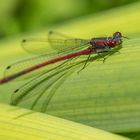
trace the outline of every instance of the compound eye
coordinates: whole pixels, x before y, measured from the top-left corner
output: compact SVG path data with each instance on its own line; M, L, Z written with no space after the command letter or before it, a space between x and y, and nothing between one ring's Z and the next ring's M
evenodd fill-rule
M122 34L119 32L115 32L113 35L114 38L118 38L122 37Z

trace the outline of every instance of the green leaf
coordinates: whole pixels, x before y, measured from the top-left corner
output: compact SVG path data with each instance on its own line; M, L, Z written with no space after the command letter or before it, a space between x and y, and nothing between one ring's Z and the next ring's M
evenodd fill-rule
M1 104L0 105L1 110L0 113L0 139L13 140L28 140L26 139L35 140L51 140L49 139L56 140L92 140L102 140L106 139L111 140L130 140L127 138L123 137L113 134L94 128L93 128L76 123L62 119L48 115L45 115L40 113L36 113L32 112L32 114L30 114L20 117L16 118L21 114L26 113L31 113L31 111L23 109L15 108L7 105Z
M55 83L42 97L38 102L35 102L35 97L33 97L28 100L28 98L23 102L19 106L30 108L34 103L34 109L38 111L42 111L42 108L49 114L84 124L107 130L114 132L124 133L125 132L135 132L140 131L140 93L139 95L140 87L139 85L140 81L140 56L139 58L140 50L140 27L139 29L140 21L140 3L133 4L122 7L86 17L72 22L66 23L62 26L55 27L54 30L73 36L88 38L99 36L107 36L111 35L116 31L120 31L125 36L127 36L131 39L127 40L123 39L123 48L120 50L121 54L116 54L112 55L108 58L104 64L100 61L96 61L96 57L95 55L91 58L90 65L85 69L77 76L77 72L80 68L73 69L66 77L60 79L60 81ZM20 39L16 39L18 40L5 44L1 44L1 53L0 57L1 61L1 66L6 66L6 65L24 58L30 56L22 52L19 45ZM10 102L10 96L13 90L19 87L23 83L19 82L17 83L11 83L4 85L0 87L1 98L1 102ZM54 77L44 83L40 88L41 88L46 84L52 84L60 75L58 77ZM46 36L47 29L45 32L43 30L41 33L32 35L33 36ZM36 95L40 95L39 91ZM2 70L1 73L2 76Z

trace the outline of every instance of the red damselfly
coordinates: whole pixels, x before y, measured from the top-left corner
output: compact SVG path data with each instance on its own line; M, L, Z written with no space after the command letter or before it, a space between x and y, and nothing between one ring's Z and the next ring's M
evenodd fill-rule
M24 49L28 52L34 53L37 54L41 54L39 56L21 61L8 66L5 71L5 73L4 78L0 80L0 84L2 84L10 81L22 76L30 73L46 66L48 66L58 62L71 59L77 57L77 56L86 55L88 56L82 69L84 69L87 63L90 58L91 54L96 54L103 58L103 62L105 59L102 55L102 53L114 51L112 49L119 45L122 45L122 37L126 38L119 32L115 32L112 37L101 37L89 39L69 38L66 39L65 37L61 39L53 39L49 37L48 38L48 39L41 40L43 39L31 39L23 40L22 42ZM47 46L50 45L56 50L49 52L47 50ZM39 45L35 47L32 43L36 43L39 42L43 43L42 42L46 45ZM49 36L51 36L55 33L51 32L50 31ZM20 68L19 70L19 66L22 65L23 63L23 67L22 69ZM31 43L33 47L29 47L30 42ZM40 58L42 58L41 61L36 61ZM30 62L30 63L24 67L26 63ZM32 63L34 62L38 63L36 64Z

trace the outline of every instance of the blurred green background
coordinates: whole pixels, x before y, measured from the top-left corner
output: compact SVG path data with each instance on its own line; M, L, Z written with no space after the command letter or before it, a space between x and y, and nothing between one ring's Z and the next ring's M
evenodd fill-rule
M4 0L0 5L0 38L1 40L5 38L18 35L22 33L36 31L40 30L46 27L50 27L51 26L60 24L83 16L89 15L89 14L105 10L110 8L119 6L134 2L140 0L132 0L134 1L128 0L78 0Z

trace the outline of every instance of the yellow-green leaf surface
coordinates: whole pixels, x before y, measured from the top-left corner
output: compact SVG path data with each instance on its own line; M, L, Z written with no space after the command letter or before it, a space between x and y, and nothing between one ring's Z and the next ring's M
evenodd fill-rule
M0 139L3 140L92 140L120 140L129 140L129 139L119 136L100 130L76 123L62 119L48 115L45 115L40 113L36 113L30 114L17 118L16 117L22 114L30 112L28 111L30 110L20 109L14 108L10 106L2 104L0 104L1 111L0 112Z
M140 27L139 29L140 21L140 3L135 3L135 4L122 7L86 17L67 23L57 27L52 27L51 29L73 36L84 38L89 38L99 36L107 36L111 35L116 31L120 31L124 36L128 36L130 38L129 40L125 39L123 41L123 48L119 51L122 53L112 55L108 58L104 64L102 62L95 59L95 54L91 59L90 64L84 70L77 74L76 70L72 71L70 75L68 75L63 80L63 78L57 83L53 85L51 90L47 90L40 100L36 104L34 97L25 100L21 102L20 106L29 108L35 103L35 108L35 110L45 112L49 114L84 124L111 131L118 132L125 132L140 131L140 85ZM20 38L9 43L5 43L1 44L1 52L0 56L1 70L1 76L5 66L11 63L22 59L30 56L21 49L20 44ZM0 89L1 96L0 97L1 102L5 102L6 103L10 102L11 93L23 83L21 81L16 83L9 83L1 86ZM31 36L40 37L46 36L46 34L49 29L45 29L47 30L44 32L32 34ZM43 84L46 85L56 79L52 79L47 81ZM77 71L80 69L79 66ZM37 93L38 95L41 93Z

